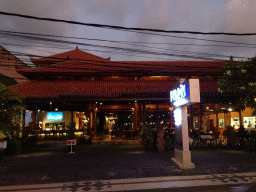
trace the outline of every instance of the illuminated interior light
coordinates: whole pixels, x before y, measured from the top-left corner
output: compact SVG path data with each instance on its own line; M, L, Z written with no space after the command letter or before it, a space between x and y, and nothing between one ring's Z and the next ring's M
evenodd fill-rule
M175 106L179 106L184 105L189 102L185 99L181 99L174 102L174 104Z
M58 108L55 108L55 111L58 111Z
M232 108L229 108L228 111L232 111Z
M50 102L50 106L52 103L53 102Z

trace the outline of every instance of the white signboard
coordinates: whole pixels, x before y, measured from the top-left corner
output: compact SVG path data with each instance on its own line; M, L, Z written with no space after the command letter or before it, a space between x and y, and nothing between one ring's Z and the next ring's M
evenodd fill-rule
M0 140L0 150L2 148L3 149L4 147L4 150L7 146L7 141L6 141L1 142Z

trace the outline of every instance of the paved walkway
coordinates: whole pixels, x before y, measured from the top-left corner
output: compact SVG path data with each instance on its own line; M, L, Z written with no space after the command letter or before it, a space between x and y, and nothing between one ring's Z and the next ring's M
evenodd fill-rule
M256 182L256 154L242 151L213 150L209 151L192 151L192 161L196 167L195 169L185 170L180 170L170 161L174 155L173 151L153 152L148 152L139 144L125 145L121 143L115 144L96 144L89 146L76 146L75 154L68 154L67 147L65 144L57 144L53 142L40 149L40 151L20 154L13 156L3 158L0 162L0 191L16 190L17 191L42 191L46 190L57 191L63 190L70 191L114 191L163 188L176 187L215 185L238 184L252 183Z
M123 179L104 180L88 181L70 182L64 183L44 184L34 185L27 185L11 186L0 187L0 191L37 191L44 192L71 191L95 192L98 191L136 191L143 190L166 189L171 189L191 187L200 186L211 186L226 185L247 184L256 182L256 172L251 172L249 173L223 174L206 175L184 176L159 177L145 178Z

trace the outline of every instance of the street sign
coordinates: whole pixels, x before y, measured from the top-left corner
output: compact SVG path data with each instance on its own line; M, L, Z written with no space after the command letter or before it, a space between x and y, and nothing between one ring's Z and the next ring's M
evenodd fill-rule
M67 140L67 145L76 145L76 140Z
M67 145L70 146L72 146L70 147L71 151L70 150L69 154L73 154L76 152L72 151L72 147L74 145L76 145L76 140L74 139L72 140L67 140Z

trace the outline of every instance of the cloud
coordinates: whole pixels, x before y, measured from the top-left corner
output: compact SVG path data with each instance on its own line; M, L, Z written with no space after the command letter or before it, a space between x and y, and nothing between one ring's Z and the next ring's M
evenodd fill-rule
M53 1L49 0L40 1L26 0L18 0L16 1L0 1L1 11L21 14L30 15L41 17L47 17L52 18L72 20L76 20L74 12L74 4L70 1L65 1L57 0ZM49 34L64 35L67 30L74 30L74 26L68 27L60 23L48 22L29 19L20 18L11 16L0 16L0 20L5 22L1 22L0 26L2 29L7 28L16 31L28 32Z
M27 0L6 1L0 0L0 10L8 12L44 17L68 20L78 21L86 23L93 23L132 27L148 28L168 30L203 31L204 32L224 32L247 33L254 32L256 24L256 5L250 0L231 0L227 1L219 0L209 1L187 0L163 0L159 1L153 0L95 0L91 1L87 0L53 0L43 0L39 1ZM0 15L0 28L3 30L8 30L57 35L115 40L142 42L201 44L208 45L217 43L204 41L183 39L163 36L156 36L145 34L111 30L52 22L41 21ZM256 49L241 49L218 47L212 47L161 45L156 48L169 48L169 54L174 50L213 53L213 54L253 56ZM250 43L255 42L255 36L251 37L217 36L188 35L170 34L185 37L202 38L206 39L226 41ZM31 53L42 55L50 55L50 52L58 53L64 51L60 49L48 49L43 47L38 50L34 49L26 49ZM105 54L98 52L93 52L93 54L106 57L112 56L115 60L137 60L143 58L115 55L109 53ZM132 45L127 45L127 48L139 48ZM103 44L113 46L114 45L106 42ZM34 40L31 44L38 44ZM83 48L80 44L78 48ZM158 56L160 59L165 57ZM224 45L221 42L217 44ZM146 51L150 48L144 48ZM89 49L91 47L83 47ZM71 47L76 47L72 44Z

